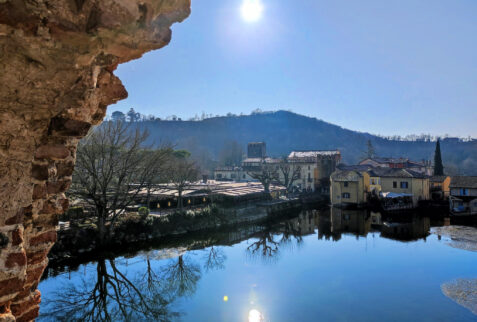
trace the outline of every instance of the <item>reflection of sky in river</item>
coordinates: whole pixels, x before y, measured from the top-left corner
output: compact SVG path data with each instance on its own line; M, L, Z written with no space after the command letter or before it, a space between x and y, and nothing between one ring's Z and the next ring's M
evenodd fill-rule
M262 315L263 321L475 321L477 317L442 294L440 287L444 283L459 277L477 278L477 253L449 247L444 237L440 242L435 234L423 239L405 243L380 237L380 232L370 233L364 238L344 233L339 241L319 240L316 233L304 236L300 243L292 242L278 249L275 260L262 260L250 255L249 246L258 239L253 238L232 246L215 246L222 257L222 264L206 269L211 248L187 252L183 257L186 264L197 268L199 277L191 292L186 292L175 300L171 308L182 313L180 320L187 321L244 321ZM81 265L77 271L46 279L39 286L43 299L40 313L46 313L48 300L67 283L74 283L84 276L94 276L97 268L94 264ZM117 266L129 277L144 274L146 263L144 254L133 258L117 260ZM179 258L151 260L151 268L159 272ZM281 236L275 235L273 240L280 240Z

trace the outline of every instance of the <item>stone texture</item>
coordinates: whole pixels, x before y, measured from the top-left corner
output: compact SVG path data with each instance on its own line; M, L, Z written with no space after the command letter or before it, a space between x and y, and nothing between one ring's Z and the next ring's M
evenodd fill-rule
M0 321L16 318L20 321L28 321L36 318L39 312L40 294L35 289L47 262L46 255L56 238L54 227L57 215L69 206L63 192L69 187L73 170L77 143L93 125L99 124L105 116L107 106L126 97L127 93L120 81L113 73L118 64L141 57L145 52L163 47L170 41L172 24L186 18L190 12L190 0L37 0L0 0L0 106L0 232L7 242L0 250Z
M51 122L49 128L49 132L53 135L71 137L71 136L82 137L86 135L91 127L91 123L75 120L67 119L60 117L51 118Z
M46 198L47 191L46 189L46 185L44 184L35 184L33 190L32 200L42 199Z
M7 268L11 268L17 266L24 266L27 262L27 260L26 255L24 251L21 252L8 254L7 258L5 262L5 267Z
M60 160L65 159L70 155L70 151L69 150L66 146L59 144L52 144L48 145L43 145L37 148L35 153L35 157L39 159L43 159Z
M60 180L58 181L52 182L48 182L46 186L47 188L47 193L50 194L56 194L61 193L67 190L69 187L71 183L71 180Z
M32 164L31 171L31 176L33 179L40 180L47 180L48 178L49 171L48 170L48 165Z
M57 235L55 230L51 230L53 231L44 232L38 235L31 238L30 237L29 244L31 246L36 246L49 243L52 243L56 241L56 235Z
M12 246L16 246L20 245L23 241L23 231L19 228L18 228L12 231Z
M57 170L57 176L60 178L66 177L72 175L74 170L74 162L70 160L70 161L59 163L58 162L56 166Z

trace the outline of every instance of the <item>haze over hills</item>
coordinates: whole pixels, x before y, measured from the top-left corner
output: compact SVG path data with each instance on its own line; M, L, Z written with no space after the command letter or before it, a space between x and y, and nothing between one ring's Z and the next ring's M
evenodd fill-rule
M169 121L159 120L138 122L138 126L149 129L151 142L173 143L177 148L186 149L201 158L208 158L216 160L221 150L228 144L235 141L241 145L245 151L248 142L257 141L264 141L267 145L267 155L277 157L286 155L293 150L332 149L339 149L342 154L343 162L350 164L355 163L362 159L367 148L367 140L371 141L378 156L389 157L407 157L414 160L433 160L435 142L422 140L414 141L405 141L393 140L366 133L357 132L313 118L286 111L277 111L241 116L231 116L215 117L197 121ZM456 174L477 175L477 140L464 141L457 138L445 138L441 141L442 157L448 174Z

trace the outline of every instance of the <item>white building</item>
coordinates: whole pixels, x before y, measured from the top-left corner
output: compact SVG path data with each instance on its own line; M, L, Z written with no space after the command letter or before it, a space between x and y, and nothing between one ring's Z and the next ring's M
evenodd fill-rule
M214 170L214 179L218 181L235 181L239 182L244 181L255 181L254 179L250 177L246 171L241 167L219 167Z
M339 150L314 150L312 151L292 151L287 158L287 162L300 166L301 170L300 179L295 182L295 185L299 186L301 189L309 191L316 191L317 189L324 190L319 192L325 193L329 193L329 180L330 176L335 170L337 165L341 160L341 155Z

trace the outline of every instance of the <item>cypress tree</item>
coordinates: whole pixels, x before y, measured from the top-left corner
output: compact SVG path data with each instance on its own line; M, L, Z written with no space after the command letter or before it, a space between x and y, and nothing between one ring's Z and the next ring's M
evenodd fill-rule
M375 154L375 150L373 145L370 139L369 141L368 139L367 144L367 150L366 154L368 158L374 158Z
M434 175L444 175L444 168L442 162L441 152L440 145L440 141L438 138L436 145L434 159Z

